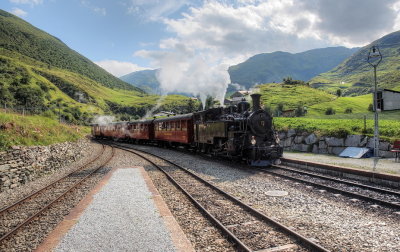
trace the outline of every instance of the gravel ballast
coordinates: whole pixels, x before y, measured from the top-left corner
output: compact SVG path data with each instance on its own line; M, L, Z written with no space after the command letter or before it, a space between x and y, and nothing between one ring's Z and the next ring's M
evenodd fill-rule
M115 171L107 184L95 195L93 200L89 207L85 210L79 221L68 233L63 239L55 251L155 251L175 251L174 247L168 232L151 198L151 194L147 188L146 184L138 169L131 168L129 169L119 169Z
M229 162L216 162L196 156L177 151L146 146L135 146L135 148L142 149L164 157L190 169L205 179L213 181L215 185L239 198L268 215L308 237L313 239L323 246L333 251L399 251L400 247L399 226L400 215L392 210L380 207L376 207L361 201L356 201L340 195L335 195L299 183L252 171L250 167L246 169L236 169L237 165ZM288 192L288 196L278 197L267 196L266 191L279 190Z

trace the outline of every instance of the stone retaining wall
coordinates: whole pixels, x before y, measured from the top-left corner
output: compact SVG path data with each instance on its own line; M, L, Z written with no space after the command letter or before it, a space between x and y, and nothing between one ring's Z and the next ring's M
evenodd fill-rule
M349 135L345 138L330 137L322 136L319 137L313 133L296 132L295 130L288 130L287 132L283 131L279 132L280 143L284 148L286 150L292 150L304 152L310 152L318 154L331 154L338 155L347 147L366 147L373 148L374 145L373 141L373 137L371 137L360 135ZM390 142L380 141L379 146L379 153L381 157L391 158L394 157L394 153L390 152L391 147Z
M0 152L0 192L13 188L26 183L45 174L47 174L59 169L65 165L82 157L83 150L89 146L90 142L88 139L82 139L76 142L68 142L56 144L48 146L35 146L31 147L23 146L13 146L9 151Z

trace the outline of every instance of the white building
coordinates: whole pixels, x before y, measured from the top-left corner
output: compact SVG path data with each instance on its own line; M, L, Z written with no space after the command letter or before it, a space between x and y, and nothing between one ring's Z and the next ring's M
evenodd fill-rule
M253 93L250 91L237 91L231 95L232 103L233 104L237 104L241 101L242 101L243 98L249 98L249 96Z
M387 89L382 89L384 90L378 90L377 95L377 108L383 111L396 110L400 110L400 92L398 91L391 90Z

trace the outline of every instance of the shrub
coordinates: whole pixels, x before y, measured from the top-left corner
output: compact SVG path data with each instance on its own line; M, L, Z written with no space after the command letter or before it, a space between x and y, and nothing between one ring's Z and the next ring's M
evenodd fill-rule
M352 108L346 108L344 112L346 114L351 114L352 112Z
M331 107L330 107L326 109L325 114L328 115L334 115L336 113L334 109Z
M373 111L373 104L369 104L368 109L368 111Z

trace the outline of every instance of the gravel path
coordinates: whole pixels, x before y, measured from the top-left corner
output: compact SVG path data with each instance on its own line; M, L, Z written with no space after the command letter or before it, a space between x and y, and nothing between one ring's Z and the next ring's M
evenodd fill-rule
M122 251L151 251L155 252L160 251L175 251L169 234L151 198L152 194L147 188L146 184L138 169L131 168L129 169L118 169L113 173L111 178L108 182L95 196L89 207L85 210L78 222L66 235L55 251Z
M344 158L332 155L322 154L305 153L291 152L285 151L283 155L284 158L292 159L296 159L306 161L315 162L334 165L352 168L363 169L363 170L374 171L384 173L396 174L400 174L400 162L395 162L393 158L383 158L375 160L374 158L365 158L361 159L349 158Z
M344 196L338 196L297 183L253 171L233 168L228 162L213 162L200 157L186 154L176 151L145 146L134 146L138 148L143 149L165 157L190 169L206 179L212 181L221 188L229 192L265 213L306 236L312 238L325 247L334 251L400 251L400 226L399 228L400 215L384 208L369 206L361 201L355 202ZM271 190L282 190L288 192L288 196L280 197L267 197L266 192Z

